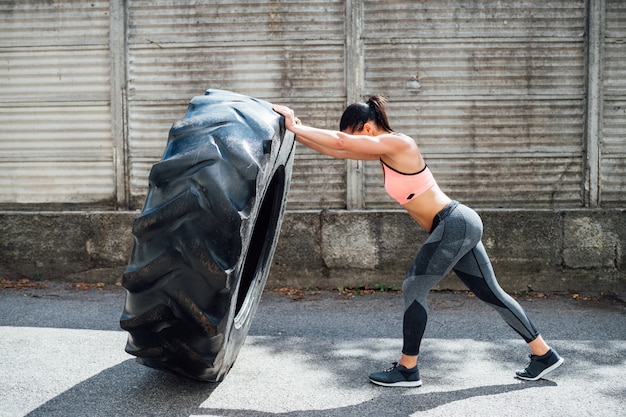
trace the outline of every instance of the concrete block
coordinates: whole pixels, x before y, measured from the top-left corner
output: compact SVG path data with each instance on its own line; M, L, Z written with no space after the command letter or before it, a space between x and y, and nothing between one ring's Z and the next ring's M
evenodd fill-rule
M269 278L269 285L276 287L287 286L301 288L312 286L318 281L329 274L323 261L321 251L321 220L319 211L303 211L295 215L291 212L285 212L280 235Z
M608 220L605 216L586 216L566 215L564 223L564 236L563 259L564 267L575 269L590 269L603 268L616 269L621 262L623 244L618 233L614 228L613 222Z
M358 214L363 212L347 212L322 213L321 242L321 253L325 266L332 269L337 268L373 269L378 268L378 241L374 226L368 216Z
M132 243L131 227L136 213L128 212L74 212L0 212L0 275L15 278L44 279L78 281L97 281L116 282L125 268Z

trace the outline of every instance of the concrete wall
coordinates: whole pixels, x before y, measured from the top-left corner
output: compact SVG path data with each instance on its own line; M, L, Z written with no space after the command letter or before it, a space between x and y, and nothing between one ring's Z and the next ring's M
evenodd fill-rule
M626 209L534 210L479 210L485 226L484 243L490 254L501 284L506 290L515 292L531 290L539 291L626 291ZM286 213L268 284L269 287L316 287L328 289L346 286L385 284L401 286L403 275L427 235L402 211L357 211L333 210L329 211L290 211ZM128 260L132 243L131 226L137 212L0 212L0 277L113 283L119 280ZM438 289L462 289L460 282L450 275Z

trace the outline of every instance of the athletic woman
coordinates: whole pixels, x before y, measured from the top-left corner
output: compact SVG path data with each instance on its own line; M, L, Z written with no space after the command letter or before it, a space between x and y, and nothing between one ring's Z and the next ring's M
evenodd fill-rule
M346 108L340 122L340 131L326 130L303 125L290 108L278 105L274 106L274 110L285 117L285 127L294 133L297 141L323 154L340 159L377 160L381 163L386 191L402 206L421 227L430 233L405 277L402 287L405 307L403 321L403 346L400 359L391 368L369 375L370 381L378 385L389 386L416 387L422 384L417 365L419 352L427 321L427 296L431 288L451 271L479 298L493 307L501 316L528 344L532 352L528 366L524 369L516 372L516 378L535 381L561 365L564 361L543 339L520 305L499 286L482 242L482 221L474 210L449 198L438 186L415 141L406 135L392 131L385 110L386 100L380 96L373 96L365 103L355 103Z

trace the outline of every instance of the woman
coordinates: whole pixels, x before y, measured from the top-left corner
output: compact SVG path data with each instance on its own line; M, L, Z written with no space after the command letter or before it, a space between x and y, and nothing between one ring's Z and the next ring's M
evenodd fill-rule
M405 307L403 321L403 346L400 359L389 369L371 374L370 381L378 385L389 386L416 387L422 385L417 365L420 346L427 320L427 296L431 288L452 270L475 295L493 307L502 317L528 344L532 351L530 362L526 368L516 372L516 377L526 380L537 380L561 365L564 360L543 339L520 305L500 288L482 242L482 221L472 209L451 199L440 189L413 139L391 129L385 111L386 100L380 96L373 96L365 103L355 103L346 108L340 122L340 131L325 130L303 125L290 108L278 105L274 106L274 110L285 117L285 126L296 135L297 141L323 154L342 159L379 160L382 166L385 187L390 196L400 203L417 223L430 234L414 261L404 280L403 291Z

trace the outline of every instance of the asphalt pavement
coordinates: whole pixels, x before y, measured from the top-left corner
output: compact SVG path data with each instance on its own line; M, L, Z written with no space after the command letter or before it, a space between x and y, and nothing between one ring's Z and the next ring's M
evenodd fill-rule
M420 357L421 388L384 388L368 383L367 374L387 367L398 358L401 345L402 296L397 293L379 293L353 296L332 292L265 293L246 342L231 372L221 384L201 383L141 366L123 350L127 335L117 326L124 302L124 291L118 287L78 289L62 283L46 283L45 288L6 288L0 290L0 417L37 416L195 416L392 416L625 416L626 396L626 308L622 295L523 295L518 298L550 344L565 358L565 365L538 382L525 382L513 378L514 372L527 364L529 351L523 341L488 307L468 293L434 292L430 298L430 318Z

